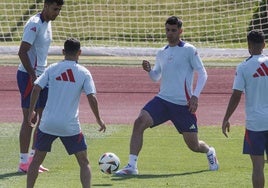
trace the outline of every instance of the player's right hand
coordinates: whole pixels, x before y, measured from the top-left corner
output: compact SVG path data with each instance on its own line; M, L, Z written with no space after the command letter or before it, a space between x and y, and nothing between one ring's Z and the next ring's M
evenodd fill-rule
M222 124L222 132L225 136L226 137L228 138L227 132L230 132L230 124L228 120L224 120Z
M149 61L145 60L143 60L142 65L144 70L148 72L152 71L151 70L151 66Z
M35 127L32 125L31 119L32 121L32 114L29 114L27 121L27 125L31 127Z
M38 77L34 74L33 73L30 77L30 79L33 86L34 84L34 83L37 78Z
M106 126L103 120L102 119L98 119L100 120L97 120L98 125L99 123L100 129L99 127L99 132L105 132L106 130Z

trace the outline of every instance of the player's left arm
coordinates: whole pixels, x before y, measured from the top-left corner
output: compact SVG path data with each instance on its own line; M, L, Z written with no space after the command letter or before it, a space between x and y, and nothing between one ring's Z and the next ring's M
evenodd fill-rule
M206 83L208 77L207 72L200 57L196 48L192 48L191 55L192 59L191 60L191 65L196 73L197 71L197 76L196 87L194 88L193 95L197 97L198 98L202 91Z
M201 92L205 85L207 78L207 74L205 68L202 68L197 70L198 76L196 86L194 90L193 94L188 102L189 110L191 113L195 113L197 109L198 105L198 99Z
M194 90L193 95L197 97L198 98L202 91L206 83L208 76L205 68L203 67L199 68L196 72L197 72L197 77L196 86Z
M188 102L189 110L191 113L195 113L197 109L198 105L198 99L206 83L208 77L207 72L199 55L198 54L196 49L195 49L191 52L193 52L191 61L193 68L197 73L197 77L196 86L194 89L193 94Z

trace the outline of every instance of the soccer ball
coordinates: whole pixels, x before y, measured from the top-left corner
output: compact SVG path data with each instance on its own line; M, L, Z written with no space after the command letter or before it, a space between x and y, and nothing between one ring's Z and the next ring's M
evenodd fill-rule
M120 163L120 161L119 157L115 155L116 154L109 152L107 152L103 154L99 159L99 167L102 172L106 174L111 174L117 171L119 167Z

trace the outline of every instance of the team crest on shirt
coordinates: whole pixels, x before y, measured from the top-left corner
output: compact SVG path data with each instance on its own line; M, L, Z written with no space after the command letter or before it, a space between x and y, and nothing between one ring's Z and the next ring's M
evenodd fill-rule
M33 27L29 30L36 32L36 27Z
M168 58L168 62L171 63L172 63L174 59L173 55L170 55Z

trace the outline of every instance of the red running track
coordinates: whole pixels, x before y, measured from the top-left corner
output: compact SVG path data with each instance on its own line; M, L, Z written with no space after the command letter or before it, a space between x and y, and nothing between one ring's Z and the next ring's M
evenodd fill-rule
M92 74L97 88L100 112L104 120L108 124L132 124L137 116L140 110L146 102L156 95L158 90L159 84L151 81L146 72L143 71L141 67L118 67L88 66L88 68ZM199 100L199 105L197 113L198 121L198 125L221 125L222 120L232 91L232 86L235 70L234 68L207 68L208 76L208 81ZM0 97L1 101L0 116L0 122L11 122L20 123L22 119L22 114L20 106L20 98L16 82L16 75L17 67L11 66L0 66ZM90 110L85 96L83 95L80 102L80 119L81 123L95 123L94 117ZM245 116L244 111L244 99L243 97L238 108L231 118L231 124L239 125L243 125Z

